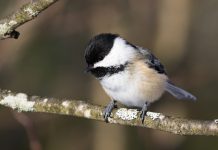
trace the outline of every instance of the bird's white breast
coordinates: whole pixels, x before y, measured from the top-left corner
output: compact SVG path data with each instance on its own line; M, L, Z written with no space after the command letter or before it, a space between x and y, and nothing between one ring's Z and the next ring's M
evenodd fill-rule
M154 70L150 68L149 69L143 61L139 61L130 66L126 70L113 75L102 78L100 82L102 86L106 92L112 99L116 100L125 105L131 107L142 107L145 102L152 102L158 99L163 93L165 89L166 79L167 79L166 75L160 74L158 73Z

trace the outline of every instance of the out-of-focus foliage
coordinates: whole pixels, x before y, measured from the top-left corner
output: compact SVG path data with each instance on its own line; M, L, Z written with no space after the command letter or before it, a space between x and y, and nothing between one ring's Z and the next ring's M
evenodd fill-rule
M113 0L109 1L89 0L85 1L77 0L72 1L71 0L60 1L45 11L34 20L17 29L22 33L18 40L11 39L0 41L0 87L3 89L9 89L19 92L24 92L37 95L88 100L101 105L106 105L109 99L105 94L95 79L84 73L85 64L83 56L85 47L89 39L94 35L103 32L109 32L118 33L131 42L144 47L151 49L166 67L169 75L176 84L186 89L198 97L198 101L194 103L187 101L182 101L176 100L167 94L162 97L162 100L151 106L150 110L172 115L201 119L214 119L218 117L218 104L216 91L218 87L218 63L217 59L218 53L218 1L214 0L206 1L201 0L197 1L182 0L178 1L166 0L159 1L153 0L125 0L119 1ZM34 134L36 134L43 149L48 150L58 150L62 149L66 150L79 149L83 150L90 149L102 150L145 149L218 149L218 145L217 138L212 137L188 136L184 137L147 129L111 125L94 121L84 119L46 114L40 114L26 113L34 125ZM22 150L29 149L29 141L25 129L14 118L13 114L6 108L0 107L0 149L7 150ZM0 1L0 14L1 18L16 9L28 1L27 0L11 1Z

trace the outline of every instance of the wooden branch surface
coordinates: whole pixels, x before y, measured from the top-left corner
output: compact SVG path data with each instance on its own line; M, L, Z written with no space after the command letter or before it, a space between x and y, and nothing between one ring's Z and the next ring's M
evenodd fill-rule
M23 93L17 93L6 90L0 90L0 104L11 108L16 110L20 112L37 112L50 113L62 115L66 115L79 117L91 119L100 121L104 121L102 114L105 107L95 105L82 101L61 99L51 98L42 98L38 96L28 96ZM210 121L196 120L186 119L169 116L159 113L151 112L147 112L147 116L145 116L144 124L142 124L139 116L140 112L135 109L119 108L113 110L111 117L109 119L109 123L125 125L133 126L144 127L155 129L172 133L180 135L211 135L218 136L218 120L216 119Z
M14 30L23 24L27 22L36 18L40 13L58 0L35 0L35 1L28 3L24 5L18 10L10 15L4 19L0 20L0 40L8 38L13 38L17 39L19 37L20 33Z

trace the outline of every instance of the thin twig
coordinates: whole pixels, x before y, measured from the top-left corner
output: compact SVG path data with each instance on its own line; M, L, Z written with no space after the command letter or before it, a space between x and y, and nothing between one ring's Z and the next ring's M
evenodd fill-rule
M59 0L36 0L32 2L30 2L24 5L18 10L10 15L4 19L0 20L0 40L9 38L13 38L17 39L19 37L20 33L17 31L15 31L15 29L27 22L36 18L40 13L51 5L58 1Z
M211 135L218 136L218 124L216 120L207 121L199 120L195 120L179 118L164 115L160 113L151 112L147 112L147 116L145 116L144 124L141 123L140 117L140 112L135 109L118 108L120 109L114 109L112 113L110 118L108 119L109 123L133 126L144 127L160 130L180 135ZM17 93L6 90L0 90L0 104L9 107L18 111L31 112L41 112L58 114L65 115L74 116L91 119L95 120L104 121L102 114L104 107L90 104L86 102L82 101L61 99L49 98L42 98L38 96L28 96L23 93Z
M27 133L27 136L29 140L30 146L30 150L42 150L42 148L37 136L35 132L33 123L31 119L26 115L24 113L20 113L13 111L12 113L15 119L23 126Z

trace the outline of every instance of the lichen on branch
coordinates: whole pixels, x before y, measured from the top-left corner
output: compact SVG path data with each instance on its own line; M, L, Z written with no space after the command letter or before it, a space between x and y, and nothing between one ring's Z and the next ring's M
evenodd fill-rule
M4 19L0 20L0 39L13 38L18 38L19 34L19 32L15 31L16 28L29 21L34 19L40 13L58 0L36 0L36 1L28 3L24 5L18 10L10 15Z
M44 98L37 96L27 96L27 94L22 93L18 93L12 92L8 90L0 90L0 105L6 106L18 111L29 112L38 112L51 113L60 115L64 115L73 116L91 119L100 121L104 121L103 117L103 113L104 107L91 104L84 101L72 100L61 99L51 98ZM140 114L139 110L134 109L120 108L118 109L114 109L111 115L108 120L110 123L133 126L144 127L155 129L172 133L180 135L209 135L218 136L218 123L216 119L210 121L196 120L186 119L173 117L171 116L167 116L161 113L151 112L147 112L145 117L144 124L141 123Z

